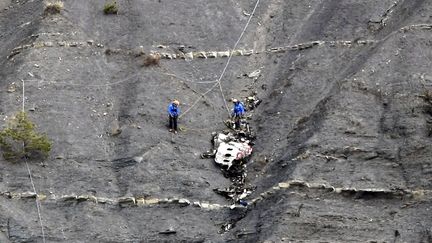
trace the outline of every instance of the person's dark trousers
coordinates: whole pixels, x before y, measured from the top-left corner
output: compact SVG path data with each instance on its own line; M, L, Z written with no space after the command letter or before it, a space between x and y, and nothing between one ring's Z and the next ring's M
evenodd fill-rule
M177 131L177 121L178 117L176 116L169 116L169 125L170 129L174 129L172 130Z
M240 124L241 116L237 115L235 115L234 118L235 125L235 129L238 130L240 129Z

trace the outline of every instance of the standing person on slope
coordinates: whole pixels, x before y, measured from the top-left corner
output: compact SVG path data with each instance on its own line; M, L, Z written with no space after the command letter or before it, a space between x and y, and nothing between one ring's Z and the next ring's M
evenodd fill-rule
M180 103L178 100L174 99L170 104L168 107L169 121L169 126L170 130L168 131L172 132L177 133L177 123L178 117L180 113L180 109L179 107Z
M231 100L233 101L234 106L231 115L234 121L235 125L234 129L239 130L240 128L240 121L242 117L243 117L245 113L245 109L243 104L238 100L236 99Z

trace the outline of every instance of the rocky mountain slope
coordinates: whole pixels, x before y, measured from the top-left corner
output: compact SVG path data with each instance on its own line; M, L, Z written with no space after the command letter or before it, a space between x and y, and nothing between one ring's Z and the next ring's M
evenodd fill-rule
M25 163L0 162L0 242L90 242L432 242L431 197L432 182L431 141L432 106L425 95L432 87L431 59L432 2L424 0L304 0L262 0L234 54L220 85L204 95L221 75L231 50L248 20L256 1L164 0L118 1L119 15L103 15L105 1L65 0L63 10L57 15L44 14L45 3L40 0L0 1L0 117L3 124L21 108L23 80L25 84L25 105L30 117L53 141L52 153L46 161L29 163L37 194L33 190ZM252 114L251 124L257 135L253 155L248 164L248 183L257 188L248 199L249 205L230 208L231 204L212 189L231 185L211 159L200 159L200 154L210 147L211 132L225 129L223 121L228 116L220 90L228 103L230 97L242 98L255 93L264 101ZM181 132L174 136L167 131L166 107L172 98L179 98L184 115L180 120ZM161 54L160 66L143 67L144 57L152 52ZM40 203L40 223L36 202Z

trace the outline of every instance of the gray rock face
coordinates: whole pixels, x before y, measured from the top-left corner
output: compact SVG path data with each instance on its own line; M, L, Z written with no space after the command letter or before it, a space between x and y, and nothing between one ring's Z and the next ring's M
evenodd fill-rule
M243 38L236 49L232 49L249 17L255 1L189 1L181 0L143 1L119 1L119 15L103 15L104 1L67 0L60 15L43 16L44 3L40 0L21 0L0 2L0 121L4 122L21 108L22 79L26 85L25 99L30 118L53 140L53 149L48 161L29 163L37 193L33 192L25 164L0 161L0 242L43 242L36 202L40 203L43 230L47 242L344 242L430 242L432 238L431 201L432 178L431 143L432 104L425 91L431 89L432 75L430 70L432 23L431 16L432 2L423 0L395 0L262 1ZM211 132L224 129L223 121L228 116L218 87L202 96L217 81L231 53L233 57L221 84L226 99L256 95L264 100L253 112L251 123L258 137L248 167L248 183L257 188L248 199L248 206L228 205L226 199L212 191L231 185L211 159L202 160L198 156L210 147ZM180 131L176 136L167 131L167 105L173 98L180 99L182 111L192 108L179 119ZM145 54L161 54L159 65L143 67Z

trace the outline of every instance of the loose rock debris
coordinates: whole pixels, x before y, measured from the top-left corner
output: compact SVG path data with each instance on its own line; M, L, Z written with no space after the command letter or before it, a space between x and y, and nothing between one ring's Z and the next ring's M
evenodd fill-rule
M12 82L8 87L7 91L8 93L12 93L16 91L17 89L17 84L16 86L15 82Z
M259 77L261 73L261 69L257 69L259 70L256 70L250 73L251 74L246 74L247 77L255 80L259 78L257 77Z
M190 60L198 58L222 58L231 56L249 56L253 54L270 53L281 53L289 51L295 51L308 49L317 46L342 47L346 47L370 45L377 43L380 40L345 40L325 41L317 40L288 46L274 47L262 51L256 50L247 50L241 49L229 51L206 51L186 52L175 53L157 52L160 56L161 59L183 59ZM36 42L16 47L7 58L10 59L24 50L32 48L57 47L88 47L95 46L100 48L104 48L104 45L100 43L94 45L95 41L93 40L89 40L85 41L80 41ZM370 26L375 24L379 27L369 27L372 28L379 29L383 27L389 16L397 5L396 1L379 20L370 20L369 23ZM411 30L428 30L432 29L432 24L418 24L416 25L405 26L399 29L402 33ZM115 54L137 54L133 51L124 49L107 49L106 51L108 55ZM39 33L31 36L31 37L46 36L53 36L64 35L61 33Z
M92 195L78 195L74 194L58 195L51 193L48 195L42 193L26 192L0 192L0 196L13 200L37 200L48 203L74 203L81 203L86 202L104 205L116 205L120 207L133 207L137 206L146 207L152 207L160 205L169 205L181 207L192 206L206 210L237 209L245 208L241 203L229 205L214 204L207 202L194 201L184 198L166 198L144 197L124 197L116 198L100 197ZM259 196L248 201L250 205L255 204L269 197L279 191L302 188L312 191L317 190L329 193L339 194L344 197L356 198L357 199L364 198L368 199L377 198L403 198L415 201L430 200L432 194L432 190L418 190L383 188L365 188L337 187L324 183L307 182L302 180L289 180L280 183L259 195ZM229 194L235 197L244 199L253 189L232 186L229 189L217 189L223 194ZM406 205L410 205L410 201L407 201ZM228 228L233 227L232 223L230 227L226 224Z
M159 232L159 234L167 234L165 235L170 234L176 234L177 232L172 228L170 228L164 231Z
M153 55L159 55L161 59L179 59L188 60L214 58L226 58L232 56L250 56L254 54L271 53L282 53L290 51L299 51L304 50L318 46L341 47L348 47L370 45L379 41L375 40L336 40L334 41L314 41L296 44L294 45L269 48L265 50L240 49L229 51L205 51L183 52L170 53L168 52L159 52L153 51ZM95 47L102 48L106 47L102 43L97 43L93 40L77 41L68 41L55 41L35 42L14 48L7 59L10 59L24 50L35 48L71 47L80 48L90 48ZM108 48L104 51L106 55L122 54L131 55L141 54L135 50L143 48L124 49ZM42 33L34 35L36 37L40 35L47 35L51 33ZM415 29L429 29L423 26L422 25ZM407 27L400 29L405 31L411 28Z
M423 167L425 171L429 169L427 158L427 141L420 133L428 127L423 123L430 120L422 114L420 101L411 102L411 98L398 97L403 94L410 96L418 91L417 84L410 76L414 73L428 72L420 59L416 59L412 53L423 50L428 41L429 31L408 33L405 38L396 30L403 24L427 22L429 6L426 1L402 1L382 32L376 34L366 29L369 17L375 15L378 8L385 7L393 1L366 4L349 1L339 4L335 1L318 1L301 4L284 4L284 0L276 4L267 4L259 11L270 17L276 15L270 22L269 17L263 16L259 20L263 26L257 28L257 33L265 33L278 44L270 47L283 46L287 44L285 37L294 31L299 31L302 40L335 40L343 36L348 39L365 38L388 38L376 45L361 47L362 40L352 42L351 46L346 45L331 47L329 42L306 49L302 51L291 49L286 54L275 54L263 52L258 56L252 54L254 60L244 57L233 57L233 61L249 73L264 65L265 72L258 79L267 78L256 84L246 76L239 82L248 83L252 88L268 87L268 92L259 92L263 96L273 97L273 88L280 87L277 91L289 92L295 90L289 95L283 95L265 105L266 112L262 114L264 121L267 115L280 110L281 116L266 120L267 124L260 132L253 147L254 159L258 152L258 142L282 139L282 143L259 145L271 158L257 160L257 172L256 185L262 190L266 191L270 189L276 192L267 199L257 203L256 208L252 203L253 195L248 196L249 209L239 208L235 211L224 208L210 212L203 208L196 207L192 204L186 207L175 204L164 204L152 206L141 205L140 194L155 197L175 196L186 197L193 203L196 196L205 200L217 199L222 204L230 204L215 194L196 195L206 186L206 179L215 177L214 171L206 171L203 178L196 178L192 175L207 169L210 164L204 165L190 161L200 144L193 136L200 134L196 132L178 138L185 141L186 146L180 151L174 150L178 155L170 165L180 162L171 168L175 170L174 178L185 175L181 180L185 182L180 191L170 187L171 174L167 174L168 178L160 178L162 187L147 189L154 184L154 180L144 187L137 187L144 179L149 180L155 177L146 176L147 171L166 171L166 167L159 162L157 168L146 168L147 164L156 165L150 161L144 161L138 166L128 167L121 171L116 171L116 167L111 172L111 165L103 162L110 161L109 157L122 158L136 155L135 150L141 150L141 144L150 145L148 139L166 141L167 135L162 131L161 135L149 131L153 125L153 120L141 117L144 125L151 125L146 127L143 136L132 130L122 134L115 141L106 136L102 139L95 140L93 135L85 142L91 145L96 144L93 150L87 150L86 144L76 143L66 149L60 149L57 153L65 153L66 160L57 162L53 161L51 169L43 170L35 169L35 182L40 191L46 193L50 190L68 194L73 192L77 195L94 193L97 197L107 197L117 202L118 197L125 195L132 195L136 198L135 202L126 199L122 206L99 204L92 201L92 197L79 196L81 201L77 203L78 198L67 202L53 201L49 192L47 200L42 200L42 215L48 239L53 241L62 239L63 227L65 230L64 241L82 238L97 241L108 240L123 241L145 239L154 239L154 241L200 241L200 237L205 241L237 241L241 242L268 241L316 241L320 240L334 242L349 238L354 241L369 241L373 239L379 241L410 241L409 237L413 236L412 241L422 241L415 234L421 234L423 225L418 226L417 222L428 225L427 212L428 205L412 206L413 210L407 210L399 215L399 200L372 200L368 201L358 200L353 197L368 196L361 192L357 193L353 190L339 193L325 189L314 189L292 184L280 184L283 186L292 185L291 189L279 189L276 184L288 178L302 178L322 183L327 179L330 185L337 187L354 186L364 189L380 187L405 186L412 188L423 187L428 188L429 184L428 177L416 171ZM81 70L84 64L74 57L90 58L86 62L96 62L102 69L103 75L96 74L98 81L93 83L112 84L111 79L121 79L135 71L142 72L138 67L145 55L138 53L140 58L134 58L133 54L126 56L125 51L143 44L147 55L151 49L147 49L152 42L173 45L185 44L197 46L187 48L184 52L207 51L218 51L217 47L224 48L226 43L222 43L221 38L201 38L202 32L194 33L195 28L179 28L177 23L190 23L204 18L195 19L194 11L204 6L198 5L195 9L183 4L177 5L179 9L165 8L156 16L152 16L145 10L148 4L135 4L130 0L131 5L129 9L134 16L120 16L113 21L120 26L125 26L129 23L135 23L125 30L113 28L111 20L95 21L92 14L100 10L93 11L91 7L101 4L84 4L90 6L83 8L80 3L73 3L72 9L60 17L69 18L43 21L40 25L38 19L22 15L22 22L32 21L32 25L13 32L13 22L20 24L19 17L18 21L10 20L10 28L5 26L3 56L7 56L10 49L18 43L28 44L28 41L20 41L21 37L38 30L77 31L76 35L67 34L64 38L40 38L48 41L48 47L34 50L24 50L18 55L15 63L4 63L14 69L5 68L5 87L14 80L19 85L20 75L24 77L28 71L33 72L37 80L29 87L28 101L39 105L45 109L34 116L37 118L43 113L40 119L43 125L51 113L57 118L60 129L64 123L68 125L68 131L72 131L74 127L80 125L79 131L83 131L82 122L94 121L86 118L88 114L96 116L92 109L98 110L94 105L83 113L85 120L72 116L79 123L69 125L67 116L76 111L70 107L76 95L97 94L102 98L106 96L115 101L116 105L107 117L106 123L116 117L117 111L121 108L119 116L127 115L136 116L137 107L142 101L152 111L160 101L146 99L159 89L159 79L163 79L165 71L154 69L144 72L142 78L153 82L125 82L115 87L80 89L81 85L71 88L63 87L75 82L74 78L85 77L88 70ZM11 237L23 241L39 241L40 237L32 208L35 199L1 199L10 210L5 211L1 227L6 228L5 221L11 221ZM174 58L174 49L168 48L156 49L160 52L172 54L163 61L163 68L168 67L170 72L186 70L191 71L184 75L195 77L199 74L186 68L191 65L205 76L212 77L219 71L211 68L213 64L222 63L222 58L211 61L212 54L206 53L196 60L189 63L181 60L166 60L170 57ZM235 6L235 11L226 11L225 7L212 4L207 12L212 16L222 16L220 28L212 28L214 32L227 33L232 32L232 26L226 23L236 18L243 19L240 6ZM322 87L327 87L343 76L338 76L345 68L363 83L367 90L358 90L344 87L340 88L335 85L337 93L320 93ZM16 175L8 173L10 165L5 165L3 182L13 181L4 185L3 190L27 190L27 177L21 177L18 170ZM363 158L369 153L356 154L344 162L344 152L342 148L347 145L363 147L368 150L382 151L376 160L364 162ZM233 220L227 224L234 228L232 233L222 236L217 236L213 226L223 218L228 217L238 219L238 211L247 211L248 217L239 221ZM278 162L283 161L290 165L289 158L309 149L312 157L304 162L292 163L299 166L281 169ZM253 51L268 51L264 38L262 42L252 43L254 35L248 34L239 47L247 49L258 48ZM60 185L50 185L50 182L62 182L64 172L71 173L71 178L77 178L73 174L80 173L82 181L64 188ZM92 46L88 45L73 47L57 47L57 40L85 41L89 38L94 38L95 42ZM19 102L14 102L19 95L20 87L16 91L5 97L3 110L13 109L19 106ZM291 129L297 129L295 121L311 111L317 118L291 133ZM120 52L104 57L105 48L99 49L95 47L99 41L111 48L125 48ZM73 133L67 134L59 133L59 141L70 141L83 138L82 133ZM156 17L152 24L157 24L158 15L170 17L154 28L138 28L143 24ZM41 92L32 89L35 84L41 85L52 102L46 106L42 102ZM376 95L375 82L388 87L389 97ZM398 138L388 138L391 134L399 132L399 125L407 125L407 136L402 135ZM94 126L94 135L105 134L109 128L106 124L102 126ZM157 233L170 228L171 224L178 233L169 235L169 239ZM111 35L120 32L128 37L110 43ZM301 61L296 59L292 70L286 70L285 64L290 64L297 55L302 55ZM331 102L316 108L315 103L328 96ZM64 80L60 87L44 88L57 80ZM167 37L163 29L177 30L175 36ZM23 221L19 211L30 212L22 225L18 220ZM241 236L237 232L249 232L249 230L257 232L257 235ZM86 22L100 24L100 26L86 24L79 20L82 13L86 18ZM358 133L344 135L345 125ZM109 181L109 184L103 184L107 175L115 175L115 179ZM378 64L383 74L393 74L387 78L375 71ZM375 164L381 165L377 169L384 169L381 175L372 169ZM364 119L365 123L350 123L352 118ZM231 68L228 75L233 77L241 73ZM32 66L35 61L43 67L38 72ZM415 110L412 115L418 118L411 117L408 104L413 104ZM393 219L386 214L389 210L398 212ZM306 206L300 213L296 213L301 201ZM38 1L24 1L26 5L40 5ZM15 10L17 14L29 12L31 8ZM58 173L51 173L63 165L69 166ZM324 160L335 160L331 156L338 158L338 162L325 164ZM316 22L322 17L331 17L331 21ZM393 236L396 229L400 232L401 237L396 240ZM128 223L117 219L117 214L127 218ZM366 176L367 180L360 179L364 174L371 173L378 176ZM247 180L251 177L251 162L247 162L249 173ZM204 21L202 30L209 30L210 26ZM390 57L392 61L390 65L385 65L386 57ZM137 181L129 180L130 175L139 176ZM198 116L206 115L209 111L194 113ZM418 151L420 156L410 155L410 151ZM386 72L390 70L397 70L403 67L403 72ZM76 188L75 184L79 186L88 184L89 188ZM427 59L427 53L423 52L418 56ZM162 0L164 7L174 5ZM390 165L399 163L400 167L393 169ZM11 12L3 18L13 17L15 13ZM104 160L97 163L85 163L94 160ZM50 64L58 64L60 68L59 73L55 72L57 65ZM67 73L60 72L63 67L67 67ZM284 111L277 108L279 104L283 104ZM425 149L417 150L416 147L425 145ZM93 216L90 220L84 220L86 215ZM110 222L112 226L107 228L104 222ZM83 81L85 87L94 85ZM52 108L56 111L54 115L47 108ZM54 60L61 55L61 63ZM128 102L123 102L125 96L130 98ZM346 124L341 118L349 117ZM149 7L162 7L150 3ZM57 133L57 129L50 129L51 133ZM227 187L232 183L222 186L218 185L213 187ZM101 31L101 34L93 34L95 30ZM307 181L309 186L313 186L313 181ZM359 66L366 71L355 70ZM180 95L188 92L180 89ZM363 137L363 133L375 137ZM193 164L192 170L189 172L189 164ZM12 38L7 37L8 33L14 34ZM372 126L379 121L381 126ZM368 224L367 218L375 221ZM74 156L74 151L78 151L78 157ZM202 162L213 164L212 160ZM121 209L117 207L132 207L127 209ZM289 11L279 11L288 7ZM336 172L342 174L331 177ZM298 85L290 86L291 81ZM203 88L207 85L194 85ZM235 15L225 17L226 13ZM43 75L46 70L53 71ZM397 57L392 58L395 50ZM331 168L337 166L334 173ZM170 19L175 24L171 27ZM286 129L273 130L277 127ZM204 147L202 152L210 148L209 144L209 148ZM304 45L300 48L308 47L311 45ZM170 85L170 81L162 84ZM103 169L97 169L101 164ZM227 180L220 175L221 180ZM377 197L382 192L376 192ZM427 25L420 28L429 28ZM334 147L337 153L333 153ZM68 112L64 113L63 108ZM324 114L321 118L320 113ZM185 215L188 219L184 220Z

